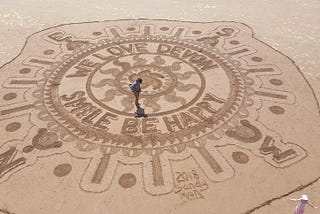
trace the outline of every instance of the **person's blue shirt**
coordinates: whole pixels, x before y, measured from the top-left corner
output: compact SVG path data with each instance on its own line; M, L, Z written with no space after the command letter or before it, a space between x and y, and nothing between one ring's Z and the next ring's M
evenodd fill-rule
M135 81L134 83L130 85L131 90L134 92L140 92L141 91L140 86L140 82L139 81Z

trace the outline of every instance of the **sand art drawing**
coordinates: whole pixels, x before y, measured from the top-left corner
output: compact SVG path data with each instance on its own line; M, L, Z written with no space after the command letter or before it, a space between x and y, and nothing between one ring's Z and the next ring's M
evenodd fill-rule
M107 193L114 185L120 185L123 190L138 186L150 197L165 197L169 195L177 195L184 200L211 198L209 192L215 193L213 186L242 179L237 170L259 159L259 167L271 172L291 170L300 162L309 161L308 157L318 149L314 144L301 141L301 133L309 129L307 121L318 116L318 105L309 86L295 65L286 57L253 37L253 31L246 25L234 22L197 23L160 20L120 20L63 25L41 31L30 36L20 54L1 68L1 93L0 116L1 129L0 153L0 187L27 167L32 167L40 159L57 154L68 153L77 158L91 160L83 171L78 190L90 193ZM134 98L128 85L138 77L143 78L141 103L148 117L135 118ZM73 170L73 166L67 163L58 165L54 170L55 177L65 177ZM117 175L119 164L127 166L139 166L140 170ZM188 158L194 159L194 165L176 169L175 163L181 164ZM299 126L284 132L281 127ZM308 112L303 106L308 103ZM247 205L246 210L254 206Z

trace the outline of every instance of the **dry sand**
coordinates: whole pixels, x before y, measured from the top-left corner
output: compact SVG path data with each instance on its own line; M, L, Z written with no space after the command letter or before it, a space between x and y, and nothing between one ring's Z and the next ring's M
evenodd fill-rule
M7 0L2 0L0 7L0 80L1 84L0 99L0 213L32 214L53 213L255 213L292 213L295 203L284 200L306 194L314 204L320 206L319 131L319 101L320 96L319 75L320 1L160 1L67 1L38 1L26 0L19 3ZM147 116L135 118L134 98L128 87L138 77L143 78L140 103ZM308 208L305 213L318 213L317 209Z

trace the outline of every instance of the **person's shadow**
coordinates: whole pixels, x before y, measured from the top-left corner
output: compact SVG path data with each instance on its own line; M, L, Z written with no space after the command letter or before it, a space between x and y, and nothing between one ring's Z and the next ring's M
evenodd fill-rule
M135 113L135 117L144 117L144 118L148 117L147 113L146 115L144 109L139 106L138 105Z

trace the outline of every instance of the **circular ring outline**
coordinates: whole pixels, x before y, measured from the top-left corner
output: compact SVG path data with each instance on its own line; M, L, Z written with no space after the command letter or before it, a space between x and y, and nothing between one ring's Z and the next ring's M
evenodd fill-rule
M126 149L131 149L144 150L148 148L136 148L124 146L120 144L118 145L112 145L118 142L126 143L124 142L130 142L133 138L143 140L143 136L137 136L118 134L103 133L99 130L92 127L85 126L77 121L74 117L70 116L66 110L59 106L59 103L55 102L52 98L56 96L57 97L58 86L53 83L52 88L44 86L42 94L49 96L40 100L47 109L50 116L56 119L56 121L60 126L65 127L62 123L68 126L67 129L77 138L83 139L79 135L93 136L97 140L102 139L104 145L111 140L113 142L108 146ZM233 75L229 74L231 78L230 87L231 85L235 86L235 90L231 90L229 94L231 101L229 105L224 109L220 108L216 115L212 115L207 121L198 122L202 124L209 123L215 126L211 128L213 132L223 124L218 124L227 117L231 118L236 113L243 103L245 88L244 80L238 70L224 58L197 44L198 45L185 43L188 41L177 40L173 38L145 37L140 37L132 37L132 42L144 40L159 40L163 42L190 46L194 46L211 57L215 57L220 63L217 63L226 70L230 70ZM111 43L128 41L128 38L119 38L112 40L105 40L101 43L77 53L71 56L56 68L52 68L51 74L56 71L54 75L45 79L45 86L47 82L54 82L54 79L59 78L57 75L62 69L68 69L78 62L73 60L76 59L80 56L87 56L96 51L104 48L103 46ZM176 145L172 144L170 145L164 145L148 149L159 149L166 148ZM175 134L178 140L178 136L184 129L176 132L167 134L170 135ZM195 139L190 139L183 142L184 144ZM54 115L51 111L56 112ZM58 103L58 106L54 105ZM196 138L199 138L198 134ZM91 140L89 143L93 143ZM180 142L176 144L182 143Z
M201 85L199 91L195 97L189 102L175 109L160 112L147 114L149 117L167 115L167 114L171 114L177 111L180 111L191 106L192 105L197 102L202 95L205 89L205 79L203 75L200 70L196 68L189 63L182 59L175 57L166 55L162 55L165 56L172 57L180 60L187 64L196 70L196 71L199 75L201 80ZM106 109L114 113L119 114L124 116L133 117L136 115L133 113L124 112L117 110L105 105L95 98L92 92L91 91L89 84L86 85L86 90L88 94L88 95L92 101L104 109ZM96 72L92 72L89 76L87 81L91 81L95 73ZM130 56L141 55L139 52L138 54L133 54L127 55L125 56ZM145 54L149 54L151 53L147 53ZM157 54L160 55L162 54ZM119 58L114 58L117 59Z

